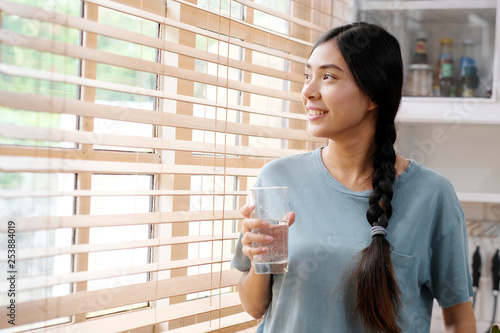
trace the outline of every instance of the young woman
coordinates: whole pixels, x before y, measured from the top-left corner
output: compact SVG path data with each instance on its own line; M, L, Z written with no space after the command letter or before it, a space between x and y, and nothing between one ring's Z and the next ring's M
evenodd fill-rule
M446 332L475 332L475 321L470 302L472 291L469 271L466 228L462 209L451 184L443 177L413 161L409 161L395 153L394 146L396 135L394 120L400 104L403 79L403 68L399 44L395 38L380 27L365 23L354 23L328 31L315 45L306 66L302 100L309 119L308 131L314 136L328 138L328 145L309 153L279 159L267 164L260 172L256 186L288 186L291 209L289 235L289 271L278 275L254 274L252 256L267 251L267 247L252 248L252 242L271 243L262 235L251 233L252 228L265 227L265 221L250 218L251 206L244 206L241 211L244 218L242 230L232 264L244 273L238 287L243 308L255 318L263 318L256 332L354 332L429 332L433 300L437 299L442 309Z

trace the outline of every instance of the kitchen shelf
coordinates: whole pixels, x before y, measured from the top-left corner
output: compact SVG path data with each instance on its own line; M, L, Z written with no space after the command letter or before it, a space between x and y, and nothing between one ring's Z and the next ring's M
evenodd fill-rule
M461 0L447 1L449 0L437 1L365 1L361 1L358 5L358 10L362 11L367 10L385 10L392 11L401 10L438 9L489 9L496 8L496 0L477 0L473 1Z
M453 39L452 50L454 61L453 76L457 85L460 77L459 68L460 58L463 53L463 40L468 39L475 41L472 57L476 60L477 73L481 83L477 91L478 99L498 101L496 87L493 87L493 96L488 97L487 85L498 83L499 71L498 54L500 54L499 38L500 30L497 22L500 15L500 0L468 0L398 1L357 0L357 19L374 23L384 26L400 41L406 77L408 77L409 66L413 54L418 33L426 32L428 63L435 73L440 47L440 40L445 37ZM426 106L423 114L419 113L413 98L404 100L400 120L411 122L448 122L442 118L444 111L435 109L443 107L443 102L434 96L434 106L423 99L417 103ZM500 124L498 115L491 111L492 107L491 103L480 101L481 110L467 119L463 119L463 123L484 124ZM459 98L442 98L449 104L462 103ZM406 82L404 92L406 92Z
M398 145L401 153L442 174L458 189L457 194L461 203L471 203L500 204L500 153L500 80L500 0L392 0L356 0L356 19L378 24L388 29L400 42L406 78L418 35L421 31L426 33L428 63L435 72L442 38L447 37L453 39L454 79L458 81L460 59L463 53L463 40L474 39L475 45L472 57L475 59L480 83L477 93L478 97L467 98L461 97L419 97L403 96L401 105L396 120L399 124ZM476 214L477 205L464 205L466 216Z
M397 120L402 123L433 123L456 124L500 125L500 107L498 103L492 99L470 98L450 98L428 97L403 97L402 104L397 116Z
M500 204L500 193L472 192L466 192L458 191L456 192L458 197L461 202L482 203L487 203Z

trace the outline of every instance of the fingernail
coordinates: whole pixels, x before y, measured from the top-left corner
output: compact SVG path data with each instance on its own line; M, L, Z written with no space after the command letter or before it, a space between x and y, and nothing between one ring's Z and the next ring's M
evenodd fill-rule
M261 250L262 254L263 253L268 251L268 248L267 247L263 247Z
M273 239L273 237L271 236L265 236L265 240L268 241L272 241Z
M268 226L269 225L269 221L263 220L261 222L262 227L263 226Z
M250 209L254 209L255 207L255 205L253 204L249 204L246 206Z

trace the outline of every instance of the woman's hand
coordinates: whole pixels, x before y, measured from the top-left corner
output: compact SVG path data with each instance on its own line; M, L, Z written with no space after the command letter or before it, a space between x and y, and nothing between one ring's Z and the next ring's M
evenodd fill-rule
M265 228L269 226L269 222L268 221L252 218L251 217L251 213L255 207L254 205L245 205L239 210L244 218L242 228L242 232L243 236L241 240L242 244L242 251L244 255L245 255L253 261L253 256L256 255L262 254L268 251L267 245L265 246L254 248L252 246L252 242L257 242L263 244L268 244L272 242L273 238L267 235L254 233L250 230L257 228ZM291 226L295 219L295 212L291 212L287 214L287 218L289 222L289 226Z

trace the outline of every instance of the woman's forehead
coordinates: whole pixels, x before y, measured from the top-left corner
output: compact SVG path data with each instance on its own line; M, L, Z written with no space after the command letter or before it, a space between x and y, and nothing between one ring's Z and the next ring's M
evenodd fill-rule
M326 67L332 67L331 64L346 72L347 68L347 65L337 45L334 41L330 41L322 44L315 48L308 60L306 67L314 69L320 69Z
M315 48L306 64L306 68L310 68L314 70L319 69L328 68L337 68L345 72L349 71L347 64L344 59L337 45L333 40L328 42L324 43Z

